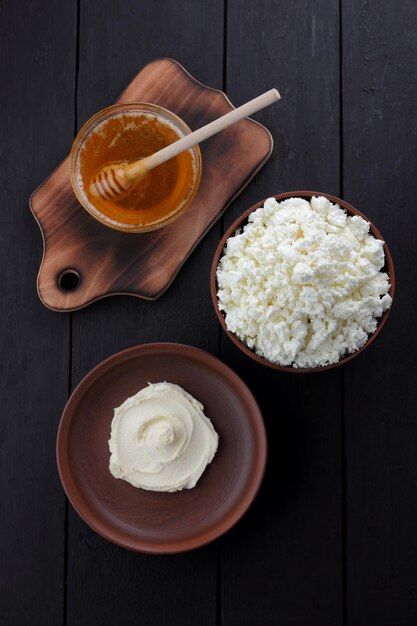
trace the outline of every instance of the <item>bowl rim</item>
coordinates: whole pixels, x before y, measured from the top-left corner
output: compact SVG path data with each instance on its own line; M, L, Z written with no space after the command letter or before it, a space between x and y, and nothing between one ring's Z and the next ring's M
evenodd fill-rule
M59 476L66 495L74 508L83 520L97 533L109 541L129 550L153 554L172 554L189 551L207 544L221 536L233 527L247 511L256 497L264 476L267 458L267 439L263 417L255 397L246 384L233 370L218 358L202 349L185 344L166 342L157 342L137 345L118 352L100 362L87 373L78 384L67 401L59 423L56 442L56 458ZM238 389L248 408L247 415L254 429L256 448L253 471L243 494L235 506L220 520L209 529L189 539L182 539L177 541L161 542L154 540L134 540L118 528L112 528L111 523L96 514L89 506L89 501L79 489L73 476L68 456L70 428L79 404L85 393L102 375L121 362L150 354L169 355L179 355L196 359L225 377Z
M78 202L91 216L104 226L121 232L139 234L159 230L172 222L182 215L194 199L200 187L203 166L201 150L198 143L190 148L195 156L196 175L195 184L190 195L179 210L162 220L144 227L126 224L105 216L97 209L86 202L82 195L77 182L76 166L80 150L85 140L96 125L111 117L113 112L117 115L117 111L134 111L141 110L145 113L159 114L174 123L186 135L192 132L187 123L175 113L160 105L143 101L133 101L129 102L118 102L101 109L85 121L77 133L72 143L69 158L69 175L72 188Z
M367 216L344 200L332 195L322 192L302 190L297 190L269 196L257 202L239 216L224 233L218 245L214 254L210 272L210 289L213 306L218 319L223 330L232 342L246 355L258 363L275 370L297 374L321 372L336 368L350 361L361 353L374 342L384 326L390 314L394 300L396 281L393 260L389 249L380 232ZM240 227L246 222L249 215L255 210L263 206L267 198L275 198L278 202L289 198L296 197L310 199L314 196L322 196L345 209L349 215L358 215L370 224L370 233L384 242L385 266L390 282L390 287L388 292L392 299L392 306L384 312L378 323L376 331L370 336L362 347L342 358L337 363L315 368L298 368L276 364L258 355L249 348L233 333L227 328L224 316L218 307L216 270L227 240Z

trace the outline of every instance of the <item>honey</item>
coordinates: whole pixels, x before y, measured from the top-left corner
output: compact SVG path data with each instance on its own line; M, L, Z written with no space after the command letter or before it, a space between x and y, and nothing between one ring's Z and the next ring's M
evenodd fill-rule
M146 157L179 139L186 134L186 130L182 128L173 120L154 112L129 109L127 104L124 110L119 111L117 106L115 112L92 126L82 139L77 154L75 175L79 193L77 195L84 206L96 217L108 225L124 230L151 230L169 221L183 209L194 195L199 180L199 152L191 149L180 154L152 170L136 185L128 195L117 200L94 197L89 190L92 179L106 164L132 161Z

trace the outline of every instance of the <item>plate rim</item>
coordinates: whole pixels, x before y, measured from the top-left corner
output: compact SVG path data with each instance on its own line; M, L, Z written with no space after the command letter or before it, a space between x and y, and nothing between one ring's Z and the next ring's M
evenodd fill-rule
M69 501L80 517L98 534L112 543L129 550L151 554L172 554L190 551L207 544L221 536L233 527L248 510L256 496L261 485L265 472L267 457L267 440L264 420L258 404L252 392L243 380L227 365L219 358L200 348L186 344L171 342L152 342L133 346L115 353L95 365L77 384L67 401L59 422L56 441L56 459L58 471L62 486ZM249 408L247 414L254 428L256 453L253 472L243 495L235 506L218 522L208 530L192 538L161 543L155 540L130 540L119 528L112 533L110 522L102 523L93 514L93 520L89 515L89 501L79 489L73 478L67 454L70 427L79 403L92 384L121 361L150 353L162 355L179 355L196 359L222 374L243 393L245 405Z

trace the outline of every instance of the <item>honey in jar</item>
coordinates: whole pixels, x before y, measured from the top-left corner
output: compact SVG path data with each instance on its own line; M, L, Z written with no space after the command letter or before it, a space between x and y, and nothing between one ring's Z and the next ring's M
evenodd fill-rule
M85 208L102 222L114 228L136 232L150 230L161 227L179 215L191 201L197 191L201 168L201 156L197 146L180 154L152 170L134 187L128 195L116 200L94 197L89 189L92 178L107 164L133 161L150 155L179 139L191 130L176 116L162 108L146 104L128 104L109 107L92 118L79 133L73 147L71 172L73 185L78 198Z

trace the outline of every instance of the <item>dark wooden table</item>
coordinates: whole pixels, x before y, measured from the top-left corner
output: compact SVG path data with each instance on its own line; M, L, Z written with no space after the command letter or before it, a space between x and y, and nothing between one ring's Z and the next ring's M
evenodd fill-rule
M231 0L55 1L0 2L1 94L1 244L3 288L1 299L0 533L1 625L78 626L293 625L400 626L417 624L417 242L416 238L417 130L417 3L413 0L320 0ZM55 314L42 306L36 294L36 276L41 257L41 235L28 208L28 196L68 152L76 130L93 113L113 101L136 72L151 59L165 56L176 58L200 81L225 91L236 105L275 85L282 91L282 104L254 116L271 130L276 144L271 160L200 244L165 295L157 303L122 297L104 300L74 314ZM148 341L174 341L192 344L218 355L241 375L256 395L264 414L270 445L269 463L263 487L252 509L224 538L202 549L181 556L157 557L131 553L104 541L84 524L66 501L55 465L55 440L59 418L72 387L100 360L126 347ZM392 317L375 345L346 367L314 375L298 376L275 373L248 361L221 333L210 302L208 277L211 259L223 229L258 198L293 189L314 189L342 196L369 216L385 236L393 254L398 277L398 289Z

